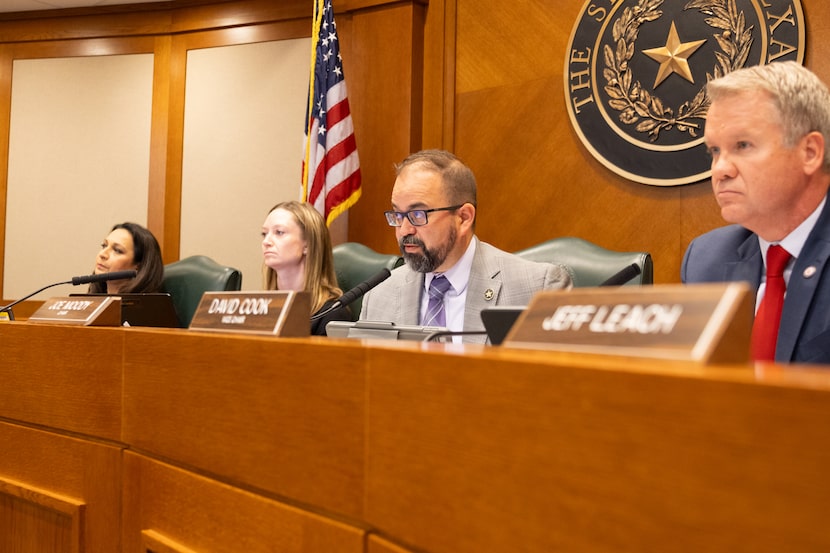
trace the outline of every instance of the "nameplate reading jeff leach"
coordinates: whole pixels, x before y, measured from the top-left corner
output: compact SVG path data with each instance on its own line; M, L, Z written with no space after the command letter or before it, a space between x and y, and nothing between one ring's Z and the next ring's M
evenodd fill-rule
M654 334L670 334L675 328L683 312L683 306L679 304L627 304L605 305L581 304L583 305L565 305L558 307L552 315L543 319L542 327L545 331L554 332L579 331L586 327L589 332L607 334L621 334L630 333L643 335Z
M750 331L753 315L754 298L745 282L720 284L662 285L613 289L604 287L575 289L568 291L545 291L537 293L504 340L506 346L680 359L742 363L748 360Z

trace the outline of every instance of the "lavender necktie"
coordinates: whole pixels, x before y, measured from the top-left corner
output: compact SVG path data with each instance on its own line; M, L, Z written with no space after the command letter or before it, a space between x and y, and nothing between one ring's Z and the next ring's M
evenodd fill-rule
M446 327L446 321L444 303L444 297L451 285L444 275L436 275L432 280L428 291L429 295L429 300L427 310L423 320L423 326L429 326Z

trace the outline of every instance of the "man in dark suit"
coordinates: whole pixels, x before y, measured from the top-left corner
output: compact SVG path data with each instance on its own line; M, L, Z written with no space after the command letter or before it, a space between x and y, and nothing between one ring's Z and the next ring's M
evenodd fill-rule
M717 229L697 238L689 245L682 264L681 277L683 282L747 281L757 291L756 310L760 308L753 331L753 357L760 361L773 359L778 362L830 363L830 270L826 268L830 247L830 203L827 198L830 185L830 95L826 86L811 72L795 62L781 62L741 69L709 82L707 90L711 103L707 117L704 138L712 159L712 185L723 218L734 225ZM766 342L758 328L765 297L770 289L768 306L772 305L775 287L785 291L776 340L774 327ZM774 284L781 278L772 271L767 284L767 266L777 265L778 252L782 252L783 284Z
M411 155L397 166L397 176L392 193L392 210L385 213L388 224L394 227L405 264L393 271L391 277L365 295L360 320L393 322L399 325L424 325L445 327L453 331L484 331L480 313L483 308L498 305L526 305L537 291L550 288L568 288L572 285L570 275L564 266L530 262L480 241L474 234L476 211L476 183L472 171L451 153L440 150L426 150ZM431 284L435 278L449 280L448 288L440 300L441 320L434 319L429 300ZM484 343L484 335L465 335L462 341Z

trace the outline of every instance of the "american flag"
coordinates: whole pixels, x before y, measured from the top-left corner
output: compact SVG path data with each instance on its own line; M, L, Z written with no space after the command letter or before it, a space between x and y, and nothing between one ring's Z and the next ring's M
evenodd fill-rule
M312 32L312 63L305 134L305 155L303 163L302 194L304 200L314 205L324 216L328 224L354 204L361 195L361 175L353 125L350 112L331 0L314 0L314 26Z

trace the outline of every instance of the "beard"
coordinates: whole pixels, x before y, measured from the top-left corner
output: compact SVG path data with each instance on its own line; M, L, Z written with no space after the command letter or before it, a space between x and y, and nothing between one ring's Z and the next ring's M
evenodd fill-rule
M411 235L403 237L399 243L400 250L405 261L414 271L422 273L434 272L437 267L442 265L455 245L457 240L457 232L455 228L451 227L446 241L436 247L431 249L427 248L423 242L415 236ZM405 245L416 245L420 247L423 253L412 253L405 250Z

